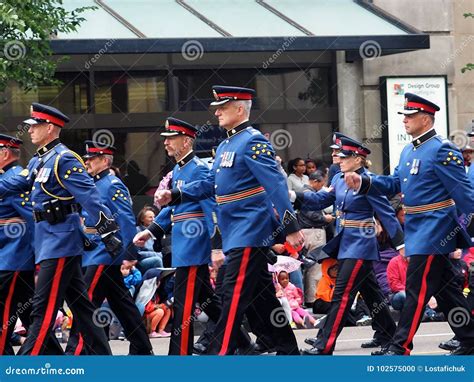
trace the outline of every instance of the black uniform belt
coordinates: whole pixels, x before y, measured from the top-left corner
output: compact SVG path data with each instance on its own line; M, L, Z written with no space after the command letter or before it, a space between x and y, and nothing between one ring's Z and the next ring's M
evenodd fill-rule
M47 220L52 211L48 210L44 210L42 211L33 211L33 216L36 223ZM80 205L76 203L71 203L73 204L64 205L61 207L66 214L70 214L80 212Z
M195 211L193 212L188 212L176 214L171 216L171 220L172 222L176 222L193 219L197 219L204 218L204 216L205 216L203 211Z
M405 213L408 214L416 214L421 213L438 210L450 207L455 205L455 203L453 199L449 199L447 200L438 202L424 205L412 206L404 206L403 208Z

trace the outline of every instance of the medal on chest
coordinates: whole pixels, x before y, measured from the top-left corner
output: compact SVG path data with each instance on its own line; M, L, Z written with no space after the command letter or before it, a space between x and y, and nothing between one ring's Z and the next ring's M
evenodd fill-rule
M233 166L233 164L235 157L236 152L224 152L222 155L222 159L220 165L222 167L227 167L229 168Z
M43 168L45 167L41 168L36 177L36 182L42 183L46 183L49 178L51 172L51 168Z
M176 184L174 185L178 188L182 188L180 187L184 186L185 182L184 180L178 179L177 181L176 179Z
M412 166L410 172L411 175L415 175L419 173L419 170L421 162L419 159L414 159L412 163Z

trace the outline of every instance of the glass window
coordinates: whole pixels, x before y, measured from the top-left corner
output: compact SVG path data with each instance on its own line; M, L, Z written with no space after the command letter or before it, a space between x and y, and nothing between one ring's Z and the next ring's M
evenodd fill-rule
M330 87L330 68L309 68L304 70L296 69L268 69L264 70L250 69L235 69L201 70L197 71L183 70L173 72L178 79L179 99L179 109L183 111L189 111L206 110L212 100L212 85L233 85L254 88L257 93L257 99L252 108L258 110L286 110L309 109L317 107L331 106Z
M102 114L115 113L135 113L158 112L165 110L167 105L166 98L166 73L150 72L120 72L95 72L95 101L96 113Z
M32 102L38 102L50 105L56 107L67 115L87 113L89 108L88 93L89 80L86 72L65 73L58 72L55 77L63 83L59 86L53 86L49 85L41 86L36 90L26 93L14 82L7 90L7 99L10 101L2 107L2 113L5 116L15 117L19 116L21 117L29 115L30 111L30 106Z

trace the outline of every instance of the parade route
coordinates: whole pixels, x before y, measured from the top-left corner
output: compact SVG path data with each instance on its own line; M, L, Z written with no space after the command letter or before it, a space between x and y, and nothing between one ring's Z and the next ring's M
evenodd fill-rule
M415 337L413 355L443 355L449 353L437 347L440 342L450 339L453 335L447 322L436 322L434 323L422 323ZM373 349L363 349L359 347L361 343L369 340L372 336L373 332L370 326L366 327L350 327L343 330L338 340L336 348L335 355L369 355ZM164 338L151 339L155 355L167 355L168 349L169 339ZM110 342L111 347L114 355L127 355L129 343L126 341L115 340ZM305 329L303 330L296 330L295 334L300 348L309 346L304 343L304 339L317 333L316 330Z

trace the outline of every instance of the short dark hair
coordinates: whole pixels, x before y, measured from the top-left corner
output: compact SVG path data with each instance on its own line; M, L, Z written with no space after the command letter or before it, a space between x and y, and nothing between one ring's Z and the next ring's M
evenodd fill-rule
M309 176L309 180L317 181L320 182L324 180L325 174L320 170L316 170L316 171L310 174Z

